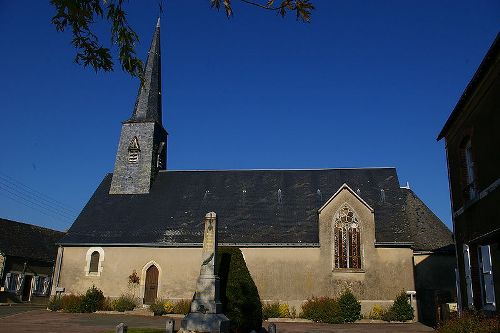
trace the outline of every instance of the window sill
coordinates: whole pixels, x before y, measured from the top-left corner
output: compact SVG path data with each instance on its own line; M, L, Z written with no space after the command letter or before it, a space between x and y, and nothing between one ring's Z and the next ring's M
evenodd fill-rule
M365 271L364 269L350 268L335 268L331 271L334 273L365 273Z

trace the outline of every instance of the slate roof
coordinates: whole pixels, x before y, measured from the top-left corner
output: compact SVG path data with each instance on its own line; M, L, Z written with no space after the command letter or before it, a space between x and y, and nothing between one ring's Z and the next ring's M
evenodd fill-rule
M207 211L217 212L219 224L219 242L242 244L286 244L295 246L318 243L318 209L345 183L360 195L374 210L376 225L376 242L414 242L416 249L431 250L451 242L451 233L435 215L410 191L400 188L395 168L365 168L357 169L275 170L189 171L162 171L157 175L149 194L109 195L112 173L106 176L61 242L66 245L87 244L151 244L155 246L177 246L202 242L202 220ZM428 231L434 234L430 237L422 234ZM385 199L380 195L383 188Z
M0 218L0 252L8 256L13 256L48 261L55 261L57 250L56 242L58 242L64 234L63 232L23 223Z

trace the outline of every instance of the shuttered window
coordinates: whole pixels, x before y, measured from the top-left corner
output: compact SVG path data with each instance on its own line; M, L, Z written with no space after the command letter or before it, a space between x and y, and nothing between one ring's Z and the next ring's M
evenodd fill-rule
M469 246L465 244L464 243L463 248L464 270L467 295L467 302L468 306L472 309L474 305L473 298L472 276L471 272L470 255Z
M493 272L491 258L490 248L489 244L484 246L479 246L478 251L480 263L479 267L481 279L482 302L484 308L490 310L495 310L496 306L495 293L493 277Z

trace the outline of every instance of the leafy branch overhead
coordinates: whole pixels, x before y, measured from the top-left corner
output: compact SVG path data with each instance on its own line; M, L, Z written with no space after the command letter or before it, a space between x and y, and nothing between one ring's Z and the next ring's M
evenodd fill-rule
M85 67L89 66L96 70L112 71L114 65L110 49L106 47L100 42L98 37L92 30L91 26L97 19L104 19L111 25L111 43L117 47L119 61L123 70L133 76L143 79L144 64L137 56L135 49L139 37L127 22L127 14L123 8L123 0L51 0L51 4L56 8L56 15L51 19L57 31L62 32L70 29L73 37L72 44L77 51L74 61ZM297 20L304 22L310 22L311 14L314 7L310 0L268 0L262 3L246 0L237 0L244 3L272 11L283 17L289 12L295 12ZM209 0L212 8L220 9L222 5L227 16L232 17L233 13L231 0ZM161 9L161 0L159 2Z

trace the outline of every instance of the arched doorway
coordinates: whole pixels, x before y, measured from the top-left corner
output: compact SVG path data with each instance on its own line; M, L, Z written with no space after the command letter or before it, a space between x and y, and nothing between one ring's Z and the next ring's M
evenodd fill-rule
M146 274L145 282L144 297L144 303L147 304L151 304L155 301L157 297L158 285L158 281L159 273L158 268L154 265L152 265L147 269Z

